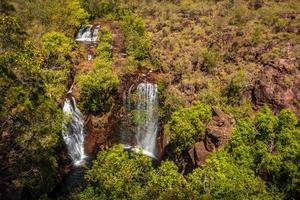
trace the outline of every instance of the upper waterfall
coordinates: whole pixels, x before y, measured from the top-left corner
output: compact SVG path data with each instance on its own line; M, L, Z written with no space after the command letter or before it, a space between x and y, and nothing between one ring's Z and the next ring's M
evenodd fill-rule
M94 26L82 26L79 30L76 37L76 41L85 42L96 42L98 37L98 33L100 28L100 26L92 27Z
M82 115L80 111L76 106L75 97L70 97L72 98L67 98L64 103L63 112L69 116L69 118L64 121L62 134L68 150L68 152L71 157L74 164L75 165L80 165L86 156L84 153L84 120Z

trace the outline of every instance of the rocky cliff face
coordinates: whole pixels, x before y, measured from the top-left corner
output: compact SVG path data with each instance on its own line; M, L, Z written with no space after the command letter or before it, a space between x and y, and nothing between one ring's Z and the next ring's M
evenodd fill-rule
M85 153L89 155L94 155L100 150L105 150L109 148L109 147L116 138L117 136L114 134L116 125L114 116L110 113L108 113L100 117L91 115L88 118L86 122L86 130L87 134L85 138Z
M261 106L265 104L269 106L276 112L284 108L291 108L297 115L300 119L300 59L295 56L289 55L291 51L295 51L300 49L300 45L292 47L288 48L286 57L277 61L270 61L266 63L263 69L262 69L258 78L255 82L252 91L252 99L256 107Z

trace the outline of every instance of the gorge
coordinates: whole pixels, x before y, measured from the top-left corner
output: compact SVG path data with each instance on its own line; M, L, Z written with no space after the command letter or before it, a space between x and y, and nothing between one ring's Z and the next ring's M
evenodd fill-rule
M300 122L300 0L170 0L166 1L148 0L0 0L0 199L7 200L157 200L219 200L223 199L238 200L298 200L300 195Z

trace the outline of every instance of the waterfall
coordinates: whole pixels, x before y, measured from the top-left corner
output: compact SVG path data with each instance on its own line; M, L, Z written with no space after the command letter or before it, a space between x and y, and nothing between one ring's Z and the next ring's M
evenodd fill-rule
M63 130L62 132L64 141L66 144L68 152L75 166L76 165L80 165L84 159L87 157L84 153L84 120L82 115L80 111L76 106L75 97L70 97L72 98L67 98L64 103L63 112L69 117L63 124Z
M157 156L157 144L156 144L158 129L158 117L159 119L158 110L157 84L145 83L140 83L137 87L137 101L135 107L135 114L134 118L138 121L135 126L135 137L136 143L134 147L131 147L131 145L125 143L125 148L134 150L135 151L139 151L140 148L143 153L151 157L156 158ZM130 107L130 100L127 101L128 107ZM130 99L131 94L129 90L128 95Z
M76 37L76 41L85 42L96 42L98 37L98 33L100 28L100 26L97 26L93 28L92 26L82 26L78 32L78 33Z

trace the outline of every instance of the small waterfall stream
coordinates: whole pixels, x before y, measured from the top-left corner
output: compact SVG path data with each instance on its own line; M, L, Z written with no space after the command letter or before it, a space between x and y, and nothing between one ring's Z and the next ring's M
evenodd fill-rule
M97 46L98 32L99 34L100 27L99 25L95 26L97 25L91 26L93 25L84 25L86 26L81 26L81 27L78 32L75 39L76 41L85 43L88 52L87 59L89 61L90 61L94 59L96 55L95 54L95 49Z
M86 157L84 153L84 120L82 115L80 111L76 106L76 102L74 97L70 97L65 100L64 104L63 111L68 117L68 118L63 124L63 130L62 132L64 141L66 144L68 151L69 154L75 166L79 165L83 162Z
M144 154L154 158L158 157L157 156L157 141L158 126L159 128L158 121L159 117L158 110L158 105L157 86L158 85L146 82L138 85L136 90L137 94L137 98L134 110L135 126L134 132L135 138L134 137L135 142L134 147L126 142L131 140L126 137L131 137L129 136L123 135L123 138L125 138L124 145L126 149L131 149L138 152L140 148ZM131 95L131 91L129 91L128 94L127 109L131 110L131 104L130 99ZM122 134L128 133L127 131Z
M76 41L85 42L96 42L97 40L98 34L100 27L101 26L92 27L94 26L82 26L79 30L76 37Z
M84 139L85 135L84 128L84 118L81 112L77 107L75 99L72 95L73 84L70 89L67 93L67 97L65 100L63 108L63 112L66 116L62 125L62 132L63 138L67 148L68 153L71 157L73 166L71 170L63 179L48 195L52 198L60 198L66 195L75 188L78 187L84 183L84 174L85 168L81 166L83 163L90 167L91 161L95 158L92 156L86 156L84 150ZM97 45L98 31L99 33L100 26L95 26L87 25L81 27L77 34L75 40L86 44L88 52L87 59L89 61L93 60L95 56L93 50Z

